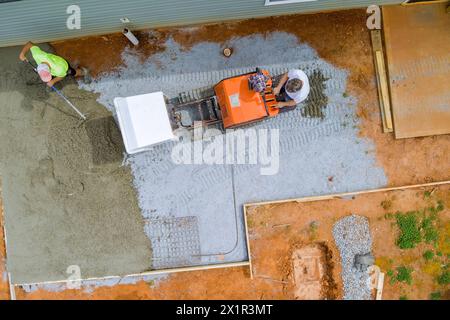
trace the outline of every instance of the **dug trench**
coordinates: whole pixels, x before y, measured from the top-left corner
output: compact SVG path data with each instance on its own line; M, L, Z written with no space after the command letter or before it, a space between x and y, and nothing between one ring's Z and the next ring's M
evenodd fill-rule
M58 96L42 84L29 66L18 61L17 57L20 47L0 49L1 60L0 65L0 114L0 173L2 177L6 229L8 236L8 258L7 265L14 283L28 283L67 279L66 269L72 265L80 266L81 278L138 273L151 269L151 245L144 233L144 227L135 192L132 186L132 177L129 167L122 165L124 149L120 135L110 112L96 102L97 95L79 90L74 79L64 79L62 93L83 112L88 115L88 121L81 121L74 111Z
M284 286L284 291L287 296L293 292L293 298L297 300L335 300L338 296L338 288L336 282L333 277L333 270L334 266L333 259L333 254L326 242L320 241L307 243L297 242L291 246L290 253L283 264L285 285Z

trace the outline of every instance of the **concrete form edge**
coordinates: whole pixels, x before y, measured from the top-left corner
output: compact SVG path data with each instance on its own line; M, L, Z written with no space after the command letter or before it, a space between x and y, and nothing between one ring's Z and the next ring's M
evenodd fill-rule
M245 267L249 265L249 261L245 261L239 262L207 265L200 266L186 267L168 269L154 270L146 272L126 275L122 276L93 277L92 278L78 279L82 282L91 281L97 281L115 279L119 280L126 278L140 277L156 275L169 274L184 272L196 271L200 271L225 268L238 267ZM58 280L56 281L50 281L31 283L27 283L13 284L14 287L19 286L34 286L43 285L62 284L67 283L73 281L63 280Z
M15 292L15 288L13 284L12 285L11 276L9 272L8 273L7 262L7 255L8 257L7 248L7 241L6 226L5 213L3 207L3 202L1 202L1 208L2 206L1 214L0 218L3 223L2 222L3 234L3 238L5 249L5 258L4 256L5 263L5 267L7 278L8 283L10 291L10 300L16 300ZM0 183L0 200L2 196L2 191Z
M245 207L266 205L273 204L277 204L291 202L310 202L315 201L335 199L344 198L350 196L364 194L381 192L390 191L410 189L415 188L437 186L450 184L450 180L446 180L444 181L433 182L427 183L410 185L395 187L389 187L372 189L364 190L342 193L323 195L297 198L293 198L281 200L268 201L262 202L257 202L244 204Z

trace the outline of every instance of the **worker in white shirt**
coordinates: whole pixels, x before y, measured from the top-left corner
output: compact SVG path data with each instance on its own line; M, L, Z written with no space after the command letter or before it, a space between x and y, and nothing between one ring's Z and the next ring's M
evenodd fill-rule
M279 83L273 90L278 102L276 106L280 111L286 111L295 109L297 105L303 101L307 98L310 91L310 87L308 78L306 74L301 70L297 69L293 69L283 75L282 76Z

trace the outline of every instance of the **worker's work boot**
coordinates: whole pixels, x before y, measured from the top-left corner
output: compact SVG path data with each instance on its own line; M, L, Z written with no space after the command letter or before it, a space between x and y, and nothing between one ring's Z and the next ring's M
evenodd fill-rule
M83 71L83 75L84 79L83 80L85 84L88 84L92 82L92 77L90 76L89 69L85 67L82 67L81 70Z

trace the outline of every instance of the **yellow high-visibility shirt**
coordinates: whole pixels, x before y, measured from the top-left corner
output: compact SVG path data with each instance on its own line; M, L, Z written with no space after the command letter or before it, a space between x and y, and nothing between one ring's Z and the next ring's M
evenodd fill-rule
M42 50L37 46L33 46L29 49L32 55L37 64L48 63L50 67L50 72L52 76L59 77L66 77L69 66L67 61L61 57L48 53Z

